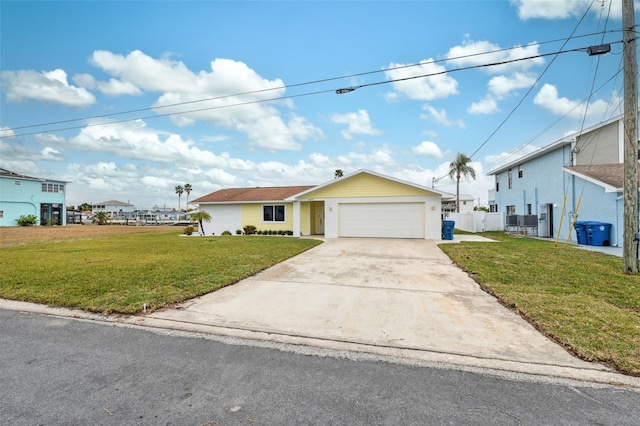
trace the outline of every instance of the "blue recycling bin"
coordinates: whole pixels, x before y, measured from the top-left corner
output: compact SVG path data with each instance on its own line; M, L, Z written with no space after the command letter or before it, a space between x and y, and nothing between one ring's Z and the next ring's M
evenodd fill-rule
M610 232L612 224L600 222L590 222L586 225L588 237L590 241L590 245L597 246L610 246Z
M454 233L455 221L448 220L444 220L442 224L442 236L443 240L453 240Z
M576 232L577 240L578 244L587 245L588 243L588 239L587 235L586 224L588 222L580 221L576 221L574 224L574 228Z

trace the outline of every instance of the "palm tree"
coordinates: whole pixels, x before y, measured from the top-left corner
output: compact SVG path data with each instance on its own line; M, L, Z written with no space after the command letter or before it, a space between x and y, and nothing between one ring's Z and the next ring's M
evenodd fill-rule
M198 221L199 225L199 228L202 235L205 235L203 225L203 221L210 222L211 220L211 216L208 212L204 211L198 211L191 214L191 221Z
M334 175L334 179L340 178L343 177L343 170L339 169L336 169Z
M463 176L466 178L469 176L475 180L475 171L471 165L467 164L471 162L471 158L464 154L458 153L456 156L455 160L450 163L450 167L449 176L452 180L455 177L457 183L456 188L456 213L459 213L459 184L461 176Z
M186 183L183 188L187 195L186 202L186 208L187 212L189 210L188 205L189 195L192 191L192 185L188 183Z
M178 194L179 200L178 221L180 218L181 209L180 204L180 198L183 193L184 193L184 189L183 186L179 185L178 184L175 188L175 193Z
M99 225L104 225L108 222L109 218L108 214L106 212L102 211L96 211L91 218L93 222L98 224Z

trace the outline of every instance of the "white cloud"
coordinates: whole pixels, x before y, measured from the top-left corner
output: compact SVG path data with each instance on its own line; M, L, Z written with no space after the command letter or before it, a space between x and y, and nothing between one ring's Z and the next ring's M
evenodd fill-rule
M53 161L64 161L65 159L64 155L62 154L57 150L51 147L45 147L41 152L42 157L41 158L42 160Z
M536 95L534 98L534 103L539 106L556 115L562 116L567 115L573 118L582 118L587 112L587 117L601 117L607 114L607 112L611 113L611 109L610 105L621 105L620 98L615 92L609 102L599 99L590 102L587 110L586 104L576 100L571 100L566 97L560 97L557 88L550 84L545 84Z
M500 112L500 109L498 108L496 100L489 96L488 96L478 102L474 102L467 108L467 112L474 115L486 115L495 113Z
M110 123L106 125L93 125L82 129L79 134L65 142L59 141L72 148L92 152L99 152L126 158L188 166L229 168L242 170L247 168L248 161L232 158L225 153L218 155L198 147L193 141L185 140L179 135L171 133L158 131L148 127L144 121L139 120L135 122L117 123ZM102 123L98 121L92 124ZM40 139L45 137L40 135Z
M428 141L422 141L419 145L412 147L412 152L417 155L423 155L429 157L438 158L442 158L443 154L442 152L436 143Z
M346 124L348 125L347 129L342 130L341 134L345 140L352 140L354 135L369 135L373 136L381 134L381 132L373 127L368 112L365 110L359 110L357 113L335 114L330 117L331 122L339 124Z
M499 99L501 99L509 95L513 91L521 89L530 88L536 81L536 76L530 73L516 72L510 75L503 75L492 77L488 84L489 93Z
M333 164L329 157L323 154L319 153L312 153L309 157L310 162L315 166L320 167L328 167L332 165Z
M2 138L11 139L15 138L15 132L12 128L8 127L0 127L0 137Z
M11 144L0 140L0 158L9 159L13 162L22 162L26 161L30 162L37 161L48 161L57 162L64 161L65 157L57 150L48 146L39 151L31 147L20 144ZM35 168L28 169L24 174L33 175Z
M525 46L517 45L509 49L504 49L498 45L485 40L475 41L468 38L468 35L461 45L455 46L450 49L446 55L449 64L457 68L478 66L509 61L516 61L505 64L480 68L484 71L491 73L503 73L520 70L526 70L544 63L544 58L537 58L518 61L518 59L539 55L539 46L536 42Z
M431 138L437 138L438 134L438 133L432 130L425 130L427 131L423 131L422 134Z
M210 136L206 135L199 138L199 140L203 142L213 142L217 143L218 142L222 142L226 141L230 139L228 136L224 135L218 135Z
M426 104L421 107L427 113L419 115L421 118L429 120L439 124L445 127L449 127L454 126L461 128L465 128L465 124L463 120L460 119L456 120L450 120L447 115L446 111L444 109L438 110L431 106Z
M413 100L431 100L445 98L458 93L458 84L455 79L446 74L446 68L439 64L435 64L432 59L421 61L419 66L405 66L407 64L391 63L385 73L389 80L394 80L412 78L411 80L393 82L392 85L395 91L387 94L387 100L396 100L402 97ZM432 75L428 77L418 77L423 75Z
M392 158L390 154L382 150L377 150L373 155L371 159L375 164L385 166L391 166L396 165L396 161Z
M485 98L477 102L472 103L467 109L470 114L479 115L491 114L500 112L497 101L502 99L510 95L517 90L532 87L536 81L536 77L533 73L517 72L507 75L501 75L492 77L488 83L488 93Z
M89 92L84 88L68 85L66 72L61 69L57 69L49 72L37 72L32 70L10 71L2 71L1 76L2 84L7 100L13 102L21 102L30 99L36 100L47 103L56 103L71 107L83 107L88 106L96 102L94 95Z
M607 0L595 2L591 0L564 0L560 1L542 0L511 0L511 4L516 7L519 18L525 21L529 19L563 19L582 16L592 3L591 12L596 13L600 13L600 8L611 12L610 17L618 20L621 16L621 0Z
M154 106L157 112L164 114L172 113L171 120L181 126L191 125L198 121L204 121L223 128L240 132L247 136L251 147L272 151L301 149L301 141L313 138L318 139L324 137L322 131L304 118L294 115L285 120L282 115L281 108L293 108L292 100L277 100L285 95L284 83L279 79L269 80L262 78L259 74L242 62L218 58L211 62L211 71L192 72L184 63L165 57L156 60L140 51L134 51L125 56L105 51L95 51L90 62L116 78L119 83L112 83L113 95L118 88L121 92L138 90L161 93Z
M489 172L503 165L516 160L535 151L539 149L540 147L530 144L522 145L510 152L502 152L498 154L488 155L484 158L484 162L487 164L485 172Z
M98 90L105 94L110 96L131 95L141 95L142 91L138 87L133 84L129 82L124 82L113 78L106 82L98 82L97 85Z
M80 73L82 74L75 74L72 78L73 82L77 85L83 87L87 89L94 89L96 84L95 78L92 75L84 73Z

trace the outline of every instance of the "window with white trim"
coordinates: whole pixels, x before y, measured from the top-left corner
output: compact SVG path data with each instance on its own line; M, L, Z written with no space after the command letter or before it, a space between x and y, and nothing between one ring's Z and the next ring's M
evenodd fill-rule
M263 205L263 222L285 222L285 205Z
M42 183L41 188L42 192L60 193L64 192L64 185L48 183Z

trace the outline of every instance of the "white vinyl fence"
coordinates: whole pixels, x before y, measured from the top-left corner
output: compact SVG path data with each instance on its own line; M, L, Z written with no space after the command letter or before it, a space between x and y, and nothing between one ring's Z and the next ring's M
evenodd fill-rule
M455 221L455 228L465 231L470 232L502 231L505 229L504 224L504 217L502 213L490 213L482 211L473 211L475 212L463 213L448 213L445 219Z

